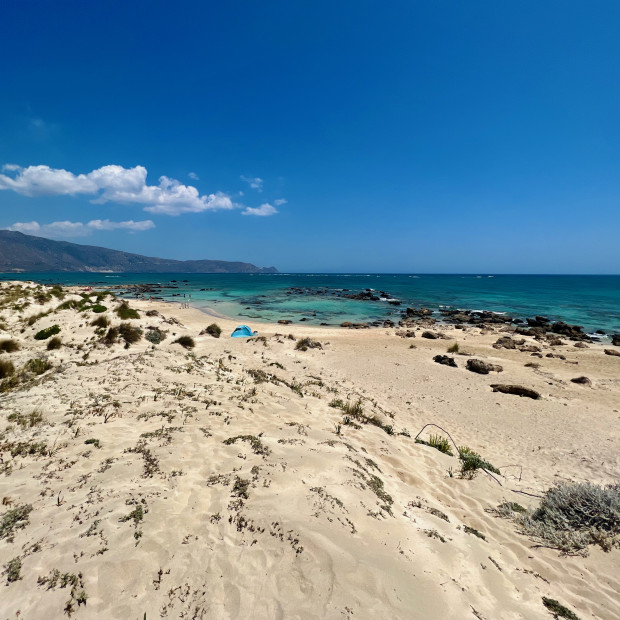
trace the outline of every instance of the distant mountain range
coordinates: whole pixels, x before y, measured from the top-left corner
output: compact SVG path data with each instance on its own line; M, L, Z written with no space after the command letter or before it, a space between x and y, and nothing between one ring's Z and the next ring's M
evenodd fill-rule
M275 267L261 268L249 263L214 260L188 260L184 261L151 257L99 247L52 240L7 230L0 230L0 272L110 272L149 273L279 273Z

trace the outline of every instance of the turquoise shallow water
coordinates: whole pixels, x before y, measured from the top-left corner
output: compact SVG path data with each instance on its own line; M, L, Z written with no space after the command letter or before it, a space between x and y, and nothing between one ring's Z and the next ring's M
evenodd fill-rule
M146 283L168 285L174 279L179 289L163 289L161 296L171 301L190 301L193 306L211 308L220 313L250 322L254 320L273 321L284 318L298 322L302 317L312 324L382 320L388 318L397 320L406 306L425 306L436 310L442 307L503 312L522 318L539 315L580 325L589 333L599 329L620 334L620 276L472 275L328 274L132 274L52 273L48 274L1 274L0 279L20 279L71 285L94 284L101 286ZM353 300L309 294L286 295L292 286L310 290L325 287L331 290L349 289L353 294L368 289L381 290L402 301L402 307L393 306L384 301Z

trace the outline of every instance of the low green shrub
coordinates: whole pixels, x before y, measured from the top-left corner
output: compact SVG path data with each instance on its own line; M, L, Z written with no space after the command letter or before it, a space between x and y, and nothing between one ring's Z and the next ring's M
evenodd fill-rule
M0 519L0 540L5 539L12 540L15 530L24 528L29 522L29 515L33 508L32 505L22 504L4 513Z
M160 344L166 337L165 332L157 327L149 327L146 332L145 339L155 345Z
M103 305L99 304L94 304L91 309L95 313L102 313L106 311L107 311L107 307Z
M41 330L34 335L34 340L44 340L49 338L59 333L60 333L61 329L58 325L54 325L47 328Z
M116 313L120 319L124 320L133 319L139 319L140 317L138 311L130 307L127 301L123 301L116 309Z
M475 476L478 469L483 469L500 475L500 471L487 461L483 459L480 455L467 446L463 446L459 448L459 458L461 461L461 476L465 478L471 479Z
M434 448L445 454L453 457L452 447L450 441L446 438L442 436L438 435L430 435L429 440L427 441L419 439L416 439L416 443L423 444Z
M459 344L455 342L454 344L449 347L448 346L447 352L450 353L458 353L459 351Z
M51 368L52 364L47 360L40 358L33 358L28 361L25 366L26 369L36 375L42 374Z

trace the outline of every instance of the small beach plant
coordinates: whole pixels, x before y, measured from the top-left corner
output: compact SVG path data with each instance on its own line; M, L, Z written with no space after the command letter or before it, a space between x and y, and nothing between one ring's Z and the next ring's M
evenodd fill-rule
M116 313L120 319L124 320L133 319L139 319L140 317L138 311L130 307L127 301L123 301L116 309Z
M53 350L61 348L62 344L62 341L60 337L56 336L54 336L48 341L47 346L47 350Z
M216 323L212 323L205 329L206 333L210 335L215 338L219 338L221 336L222 330Z
M0 352L10 353L18 351L20 348L19 343L12 339L6 339L1 341L0 342Z
M174 341L175 344L179 344L185 348L190 349L195 347L195 343L194 339L190 336L181 336Z
M15 371L14 363L9 360L0 360L0 380L13 375Z
M449 347L448 346L447 352L450 353L458 353L459 351L459 344L456 342Z

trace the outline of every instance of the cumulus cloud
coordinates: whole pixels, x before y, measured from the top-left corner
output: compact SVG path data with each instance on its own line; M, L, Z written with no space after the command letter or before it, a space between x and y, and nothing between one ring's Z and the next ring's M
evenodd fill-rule
M242 174L240 178L250 186L250 188L255 189L259 192L262 192L263 184L263 179L256 177L249 177L243 175Z
M229 196L220 192L202 196L194 186L181 184L178 180L163 176L159 177L159 185L146 185L147 169L142 166L127 168L116 165L107 165L86 174L76 174L63 169L54 169L44 165L30 166L25 168L8 163L2 169L6 174L0 174L0 190L11 190L22 195L32 197L50 195L91 195L96 197L91 202L98 204L110 202L141 205L145 211L169 215L178 215L184 213L197 213L210 210L233 209L235 205Z
M253 208L248 206L242 213L243 215L264 216L268 216L273 215L278 213L277 209L269 203L263 203L259 207Z
M130 232L136 232L148 230L155 227L154 222L150 220L136 221L131 220L118 222L97 219L84 223L80 222L62 221L53 222L48 224L40 224L36 221L26 222L17 222L7 228L9 230L16 231L35 236L54 238L64 238L85 237L91 235L94 230L104 231L119 230L126 230Z

